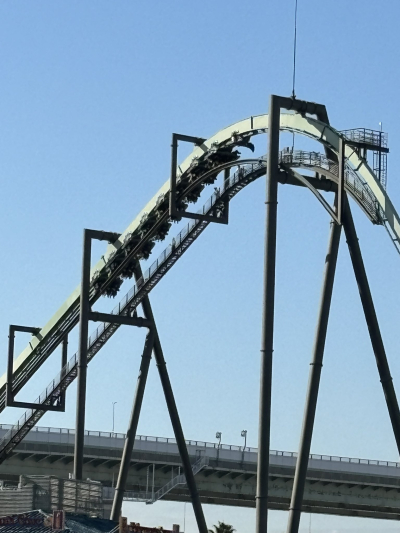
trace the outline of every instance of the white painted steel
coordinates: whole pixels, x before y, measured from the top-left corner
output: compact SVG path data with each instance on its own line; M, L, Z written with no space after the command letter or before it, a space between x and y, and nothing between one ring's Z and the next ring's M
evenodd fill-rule
M295 113L281 113L280 129L304 135L317 141L330 148L337 153L340 133L330 126L318 120ZM400 219L391 201L365 160L359 157L351 147L346 146L346 156L349 161L372 190L395 237L400 239ZM233 133L241 134L248 133L255 135L266 132L268 124L268 114L248 118L231 125L215 134L204 142L201 146L195 147L192 153L178 166L183 173L188 169L193 159L200 156L206 152L215 144L221 144L230 139ZM80 286L78 286L70 296L37 335L33 336L29 344L25 349L14 361L14 373L31 355L34 348L47 338L57 325L62 322L68 311L79 304ZM101 271L112 253L121 246L127 234L134 232L138 228L144 213L150 214L156 207L158 198L169 191L169 180L167 180L161 188L136 217L115 243L108 246L106 252L92 269L91 276L97 271ZM6 373L0 379L0 391L4 392ZM114 228L106 228L111 231Z

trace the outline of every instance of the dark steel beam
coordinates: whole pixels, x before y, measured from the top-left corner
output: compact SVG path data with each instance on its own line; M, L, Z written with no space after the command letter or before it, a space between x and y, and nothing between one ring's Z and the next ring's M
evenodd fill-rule
M317 178L310 176L303 176L315 189L330 192L337 192L339 186L335 182L330 179L323 179ZM303 187L308 186L294 177L293 173L288 172L288 170L281 165L281 170L279 174L278 179L279 183L284 184L288 184Z
M154 329L147 334L138 377L129 425L126 435L117 483L115 491L111 515L111 520L118 521L120 516L126 484L128 476L137 429L143 399L154 342Z
M19 458L20 458L21 461L25 461L26 459L35 458L33 457L37 454L33 453L25 453L27 454L21 453Z
M105 462L105 459L94 459L92 463L93 466L96 467L100 466L101 465Z
M268 505L268 484L270 440L271 406L274 310L276 247L277 213L277 201L279 166L280 98L271 94L270 100L268 131L269 138L268 143L267 178L265 255L264 264L264 282L261 355L260 393L259 416L259 427L256 504L256 533L267 533Z
M83 463L84 443L85 421L86 395L87 367L87 356L88 332L90 305L89 299L90 293L90 274L91 252L91 234L93 234L90 230L84 229L83 248L81 288L80 301L80 316L79 339L78 357L77 388L76 425L75 438L74 461L74 479L81 480L83 476Z
M183 431L171 384L160 340L158 334L149 298L147 295L142 301L142 305L144 316L152 322L155 336L153 354L159 374L166 402L180 455L187 485L190 495L199 533L208 533L207 527L200 499L191 465L189 456ZM142 275L140 265L137 265L135 274L139 279Z
M345 203L345 148L346 144L343 138L339 136L338 164L338 184L337 207L337 216L340 224L342 223L344 207Z
M110 469L114 467L121 462L117 459L107 459L103 464L102 466L107 466L108 469Z
M151 466L152 464L153 463L149 463L145 462L147 463L138 463L135 465L135 469L136 471L140 471Z
M14 401L13 388L13 375L14 353L15 332L17 331L33 333L34 328L30 328L23 326L9 325L8 355L7 366L6 389L6 397L5 406L11 406Z
M94 312L89 312L89 319L95 322L100 322L113 323L121 325L126 325L140 327L145 327L149 328L152 326L150 321L140 317L133 317L122 315L117 315L108 313Z
M295 171L290 168L286 168L285 170L287 174L291 174L297 181L310 190L321 204L335 222L341 223L339 219L336 212L325 199L323 195L320 194L307 177ZM279 183L280 181L279 177L278 179ZM281 169L283 166L281 164Z
M61 370L67 365L68 359L68 335L65 335L64 339L62 343L62 349L61 366ZM62 409L62 411L65 411L66 394L66 390L60 393L59 402L60 409Z
M13 399L12 403L6 405L8 406L27 409L39 409L42 411L49 411L62 412L63 408L59 405L43 404L39 404L31 402L16 401L14 400Z
M176 196L176 185L177 163L178 141L177 134L172 134L171 153L171 175L170 182L169 205L169 214L172 219L177 219Z
M268 480L270 436L273 341L274 312L276 248L277 208L277 200L278 182L280 177L279 164L280 109L283 108L305 114L315 114L318 118L329 122L325 106L318 104L301 100L271 95L268 119L268 133L269 137L268 146L267 175L267 201L264 276L263 313L262 326L260 392L259 437L257 475L256 514L256 533L267 533L268 505Z
M63 459L63 456L61 455L51 455L49 456L48 457L48 461L51 465L52 464L58 461Z
M84 229L81 283L80 304L80 314L78 356L77 389L76 423L74 457L74 478L78 480L82 479L83 475L84 435L85 427L86 391L88 355L88 335L89 321L91 317L90 292L91 240L93 239L113 243L119 238L120 233L102 231L89 229ZM99 313L93 315L98 318L103 314Z
M116 232L108 232L100 230L86 229L88 230L85 230L90 238L93 239L101 241L106 241L112 244L119 238L121 234Z
M287 533L298 533L303 499L315 417L323 359L331 301L341 233L341 226L332 221L328 250L325 261L325 267L318 320L312 358L310 365L309 380L298 456L296 465L292 495L290 503Z
M39 457L39 453L38 455L38 459L35 460L36 463L38 463L46 460L49 456L49 454L47 453L45 453Z
M380 378L398 450L400 454L400 412L391 374L375 309L367 276L350 207L346 197L343 225L354 271L365 316Z
M174 220L180 220L181 218L185 218L210 222L214 222L222 224L228 224L229 201L225 201L225 207L223 216L220 217L207 215L179 210L176 205L177 195L177 191L176 187L177 183L177 165L178 141L183 141L195 144L196 146L200 146L206 139L190 136L173 133L172 136L172 142L171 147L172 151L171 156L171 172L170 181L169 204L169 215ZM228 176L229 174L229 168L228 170ZM227 174L225 173L225 179Z
M40 328L27 326L14 325L10 325L9 328L8 354L6 378L6 390L5 405L9 407L14 407L28 409L39 409L43 411L54 411L61 412L65 410L65 405L58 403L57 405L47 404L40 404L29 402L17 401L14 399L13 382L14 347L15 335L16 332L30 333L33 335L38 335L40 331Z
M346 138L346 144L354 148L358 151L359 151L363 150L364 152L368 150L377 152L382 153L389 153L389 148L378 145L365 142L357 142L349 139L348 141ZM378 171L378 173L378 178L380 175ZM382 134L381 131L380 134Z
M215 216L187 212L181 211L176 211L179 213L179 217L196 220L198 220L216 223L227 225L228 223L228 218L229 217L225 216L219 218ZM225 202L225 210L229 210L229 202Z

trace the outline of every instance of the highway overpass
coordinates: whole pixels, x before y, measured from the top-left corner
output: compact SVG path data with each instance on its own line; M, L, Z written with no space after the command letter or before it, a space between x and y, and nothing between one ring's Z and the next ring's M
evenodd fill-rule
M400 520L400 463L318 455L310 455L303 508L307 512L394 519ZM250 507L255 507L257 450L253 448L218 444L189 440L187 444L192 463L200 465L196 476L199 492L203 503ZM11 457L0 466L0 480L16 480L19 475L52 475L65 478L72 472L74 445L74 431L70 429L35 427L16 448ZM150 500L155 493L180 474L180 459L175 439L144 436L137 436L128 481L128 496L141 501ZM116 481L125 435L118 433L86 431L85 443L84 477L100 481L107 487L106 494L112 496L112 486ZM292 487L296 454L291 452L271 451L270 462L270 509L288 510ZM189 501L189 496L184 484L171 483L172 488L161 497L166 500ZM1 425L0 438L4 436L10 426Z

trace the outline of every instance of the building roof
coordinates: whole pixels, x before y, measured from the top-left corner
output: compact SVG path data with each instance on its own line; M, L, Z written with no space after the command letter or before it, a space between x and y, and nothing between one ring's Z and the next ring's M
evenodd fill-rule
M0 533L48 533L52 532L51 526L45 526L45 520L48 516L48 515L39 510L35 510L20 514L17 514L4 517L0 517Z
M66 516L66 527L74 533L108 533L116 526L116 522L109 520L98 518L93 518L83 515L74 515L68 513Z
M51 525L45 525L49 515L39 510L35 510L24 513L12 515L4 517L0 517L0 533L53 533ZM77 515L67 513L65 523L66 527L65 531L72 533L109 533L115 527L116 523L112 521L98 518L93 518L83 515Z

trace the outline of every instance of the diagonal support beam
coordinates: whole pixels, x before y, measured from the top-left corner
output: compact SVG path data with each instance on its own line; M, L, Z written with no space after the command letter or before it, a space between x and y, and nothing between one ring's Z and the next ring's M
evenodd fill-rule
M110 519L118 522L121 512L122 504L132 456L143 398L149 369L151 360L151 355L154 345L154 329L151 329L146 337L145 345L140 366L132 409L130 421L126 436L114 498Z
M309 177L306 177L285 165L281 164L280 167L283 168L286 175L291 177L296 180L302 185L308 188L314 195L331 217L337 224L341 224L340 220L336 212L325 199L323 195L319 193L318 189L314 187ZM282 180L279 176L278 181Z
M324 352L332 294L339 247L341 231L341 226L332 221L327 255L326 256L323 282L318 320L312 359L310 366L309 379L298 458L296 464L294 482L289 512L287 533L297 533L299 528L304 491L314 424ZM336 195L336 205L338 205L338 195Z
M151 329L154 333L154 345L153 354L159 374L166 402L174 432L182 463L187 485L190 495L199 533L208 533L208 531L194 475L192 469L184 435L169 376L166 365L166 363L157 330L149 298L147 295L142 301L142 307L145 318L151 321L153 325ZM135 277L142 278L142 272L139 264L136 268Z
M343 225L357 283L373 349L380 378L385 397L390 418L397 446L400 454L400 411L393 383L378 321L367 276L350 207L348 200L346 197L343 221Z

